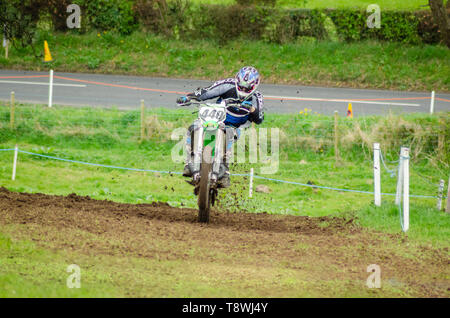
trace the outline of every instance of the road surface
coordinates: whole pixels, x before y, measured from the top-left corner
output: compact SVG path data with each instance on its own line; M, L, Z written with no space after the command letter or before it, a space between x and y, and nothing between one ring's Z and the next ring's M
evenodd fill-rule
M75 106L114 107L122 109L135 109L139 107L141 98L148 107L159 107L176 108L175 101L179 95L192 91L198 87L208 86L211 82L203 80L159 78L154 77L54 72L53 104L71 105ZM395 112L430 112L431 92L413 92L361 89L314 87L307 86L260 84L260 90L265 97L265 109L267 113L296 113L306 108L316 113L331 115L336 109L341 116L346 114L349 101L351 101L354 115L386 114L391 110ZM22 102L29 102L48 103L49 79L49 72L36 72L5 70L0 70L0 100L9 100L11 91L15 91L15 99ZM450 111L450 94L435 94L434 112L445 111Z

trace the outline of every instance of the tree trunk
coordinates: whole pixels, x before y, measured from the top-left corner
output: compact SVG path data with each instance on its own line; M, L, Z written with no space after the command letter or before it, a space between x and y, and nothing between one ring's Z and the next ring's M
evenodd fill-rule
M441 38L444 44L450 48L450 20L448 17L447 11L444 5L443 0L429 0L429 5L431 9L432 14L435 21L439 27L439 30L441 34ZM450 0L447 0L447 9L449 6Z

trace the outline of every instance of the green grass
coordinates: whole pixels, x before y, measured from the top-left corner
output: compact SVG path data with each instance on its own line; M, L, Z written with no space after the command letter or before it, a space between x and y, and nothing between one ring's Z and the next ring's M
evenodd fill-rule
M276 233L289 249L298 251L297 259L273 258L268 250L261 254L252 250L268 246L229 246L230 241L214 246L180 240L179 232L161 236L153 232L137 235L139 242L151 242L144 258L131 249L126 253L88 252L79 246L68 248L74 242L107 248L130 248L129 233L111 237L69 226L60 232L51 224L4 224L0 232L0 297L406 297L427 294L403 277L398 278L395 266L383 273L383 289L373 290L365 289L366 267L370 262L382 262L384 257L412 260L422 266L426 262L422 248L426 248L427 258L437 249L448 248L450 233L450 216L435 209L436 200L411 198L410 227L407 235L402 235L397 207L393 203L393 197L383 197L382 207L374 207L372 195L321 190L254 179L256 184L265 184L272 190L271 194L254 192L254 199L248 199L247 178L232 176L232 188L222 191L221 209L239 212L265 212L276 214L319 216L329 215L353 219L359 224L372 230L397 234L392 236L364 234L366 240L377 242L369 245L350 235L346 239L359 242L354 246L344 242L322 246L322 239L304 235ZM146 140L139 142L139 112L113 109L74 108L55 105L51 110L43 105L18 104L15 111L15 130L10 130L8 104L0 101L0 148L9 148L18 143L21 149L64 158L119 166L174 171L181 171L183 164L172 162L170 153L177 141L169 140L173 128L188 126L195 116L188 110L151 109L147 111ZM280 127L280 170L271 177L305 183L311 181L318 185L372 191L371 152L357 139L349 140L353 126L359 123L369 139L380 126L388 133L382 144L387 158L394 159L399 145L388 141L399 133L395 128L408 126L408 135L401 138L399 142L411 141L414 157L411 163L411 193L434 195L437 187L433 186L440 178L447 178L448 159L439 152L426 146L438 129L440 115L414 114L383 117L374 116L349 119L341 118L339 124L342 130L341 159L336 165L333 152L332 117L303 112L298 114L283 115L267 114L263 127ZM126 171L57 161L19 153L16 181L11 181L12 152L0 152L0 185L15 191L66 195L72 193L121 202L140 203L163 201L178 207L196 207L196 200L191 187L178 175ZM69 289L66 285L69 264L77 264L81 269L81 289ZM422 271L416 279L430 285L432 280L447 281L448 273ZM395 192L396 180L382 171L382 192ZM250 163L232 166L232 173L249 173ZM194 231L215 233L215 228L193 227ZM370 255L367 264L354 264L345 257L363 262L365 254ZM327 220L318 224L325 230L330 224ZM170 258L164 258L166 249L175 254ZM343 256L339 266L333 253ZM257 175L262 164L253 164ZM240 233L247 244L253 240ZM232 238L234 234L232 228L227 230ZM313 261L320 254L320 262ZM185 255L177 259L174 255Z
M281 45L259 41L247 41L244 46L241 40L232 41L226 46L222 47L209 40L182 41L136 32L129 36L121 36L107 32L78 35L73 33L61 34L53 34L39 30L36 45L37 52L43 52L43 41L48 41L54 62L44 65L42 57L35 58L31 49L19 49L11 48L8 60L1 53L0 60L0 67L12 69L37 70L47 70L51 67L57 71L123 74L204 79L215 80L222 77L230 77L243 65L253 65L259 69L265 83L280 83L345 87L363 87L407 90L449 92L450 88L450 52L446 47L429 45L413 46L396 43L361 42L357 43L323 42L307 39L294 43Z
M74 262L68 254L64 255L45 249L36 247L35 244L29 241L19 241L13 240L7 235L0 233L0 298L11 297L95 297L99 295L102 297L115 297L113 284L107 281L105 274L101 270L95 269L83 270L83 288L68 288L66 284L68 276L72 273L67 273L67 267ZM91 281L100 281L104 280L104 284L92 284Z
M280 127L280 164L276 175L262 175L267 177L304 183L310 181L317 185L366 191L373 191L370 137L381 143L386 159L395 160L399 146L410 143L412 157L410 194L436 195L438 179L447 179L448 153L443 147L441 154L436 149L439 116L420 114L385 117L374 116L340 120L341 134L341 161L335 162L333 146L332 117L310 114L268 115L262 127ZM153 109L147 112L147 141L139 142L139 113L135 111L121 111L114 109L75 108L56 106L50 109L42 105L19 104L16 109L16 130L10 130L7 103L1 102L0 107L0 148L11 148L17 142L22 150L76 160L117 166L166 171L181 171L183 164L171 161L171 149L180 141L169 139L173 128L186 127L196 117L187 110ZM49 193L66 195L73 192L95 198L134 203L165 201L174 206L196 207L196 200L191 187L178 175L118 170L57 161L20 154L16 181L10 181L12 152L0 152L0 185L16 191ZM305 187L255 179L255 185L264 184L271 188L272 194L254 193L254 199L248 199L248 177L232 177L232 188L220 192L227 198L221 201L221 210L316 216L330 215L359 218L362 225L386 231L397 232L401 231L397 209L393 204L393 196L383 196L383 207L377 208L372 205L373 197L368 194L352 193ZM411 198L411 229L408 234L414 239L444 242L450 228L448 216L435 210L436 199ZM382 193L395 193L396 180L383 170L382 177ZM248 173L251 166L259 176L260 169L265 163L232 165L232 173ZM364 142L354 136L353 127L358 123L367 134ZM404 134L403 129L409 129L408 134L397 140L394 134ZM385 137L371 134L379 131L386 131Z

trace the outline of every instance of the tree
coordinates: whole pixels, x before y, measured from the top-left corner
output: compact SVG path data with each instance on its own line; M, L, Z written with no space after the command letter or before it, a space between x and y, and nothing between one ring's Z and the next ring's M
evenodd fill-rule
M432 14L435 21L439 27L439 30L441 34L441 38L444 44L450 48L450 21L447 10L450 8L450 0L447 0L446 8L444 5L443 0L429 0L429 5L431 9Z

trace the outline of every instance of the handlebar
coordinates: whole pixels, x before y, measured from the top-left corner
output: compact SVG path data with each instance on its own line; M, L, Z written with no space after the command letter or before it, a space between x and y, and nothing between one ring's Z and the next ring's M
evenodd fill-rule
M247 111L247 113L250 113L251 106L242 105L242 103L234 99L226 99L222 100L225 101L226 107L230 107L230 106L238 108L238 109ZM202 101L192 100L189 101L185 103L179 104L176 105L183 107L187 107L193 105L206 105L208 104Z

